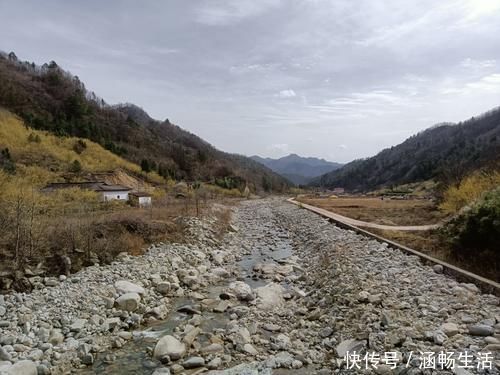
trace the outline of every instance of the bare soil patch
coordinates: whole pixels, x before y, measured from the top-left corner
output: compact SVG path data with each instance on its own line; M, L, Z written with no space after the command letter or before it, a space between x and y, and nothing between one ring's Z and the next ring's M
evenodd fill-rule
M373 197L341 197L337 198L297 198L298 201L328 210L333 212L353 219L385 225L403 226L436 224L447 216L442 212L440 212L433 201L422 199L410 199L400 200L385 198L384 199Z

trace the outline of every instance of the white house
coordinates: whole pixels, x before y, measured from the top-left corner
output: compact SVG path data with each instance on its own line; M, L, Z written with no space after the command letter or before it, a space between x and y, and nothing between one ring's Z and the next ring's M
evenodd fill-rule
M90 181L86 182L62 183L52 183L41 190L44 192L50 192L62 189L77 188L85 190L91 190L97 192L100 196L102 201L110 201L114 200L127 201L129 200L129 194L132 189L124 186L120 185L109 184L104 182L95 182Z
M146 207L151 206L152 202L151 195L147 193L143 192L131 192L133 193L129 193L129 198L132 205L140 207Z
M121 185L116 185L100 184L93 190L101 194L102 201L110 201L114 200L129 201L129 194L131 189Z

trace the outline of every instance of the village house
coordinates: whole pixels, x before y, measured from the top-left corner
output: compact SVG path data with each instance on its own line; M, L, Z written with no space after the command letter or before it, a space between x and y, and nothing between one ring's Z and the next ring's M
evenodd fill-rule
M133 193L129 193L129 199L131 204L138 207L147 207L151 206L152 203L150 194L143 192L131 192Z
M129 195L132 189L121 185L110 184L103 182L73 182L69 183L51 183L42 189L42 192L52 192L57 190L75 188L79 188L85 190L89 190L97 192L99 194L102 201L110 201L114 200L127 201L129 200Z

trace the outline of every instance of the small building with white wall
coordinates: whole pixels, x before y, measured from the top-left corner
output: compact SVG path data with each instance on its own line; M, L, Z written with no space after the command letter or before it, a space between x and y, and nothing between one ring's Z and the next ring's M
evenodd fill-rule
M129 201L129 194L132 189L122 185L110 184L103 182L98 182L89 181L85 182L56 183L48 184L41 192L52 192L58 190L65 189L78 188L84 190L89 190L94 191L99 194L101 200L105 202L114 200L125 201Z
M151 195L145 192L131 192L133 193L129 193L129 199L131 204L138 207L147 207L151 206L152 202L152 198Z
M96 192L101 194L101 199L104 201L111 201L115 200L124 201L129 201L129 196L131 189L121 185L116 185L100 184L95 190Z

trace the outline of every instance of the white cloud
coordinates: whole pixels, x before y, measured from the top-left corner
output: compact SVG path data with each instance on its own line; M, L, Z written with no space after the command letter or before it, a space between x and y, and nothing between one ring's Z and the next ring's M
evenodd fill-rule
M486 93L494 94L495 93L500 93L500 73L495 73L488 75L484 76L477 80L471 81L464 83L457 83L448 85L441 89L440 94L450 95L456 94L463 95L470 95L475 94L480 95Z
M467 19L472 20L485 16L490 16L494 14L500 9L500 2L497 0L466 0L465 3L465 7L464 7L467 11Z
M162 47L161 47L154 46L150 48L151 52L155 53L153 54L163 55L174 54L179 53L179 50L177 49Z
M281 0L230 0L226 1L214 0L209 0L196 10L196 22L210 26L224 26L234 24L244 19L259 15L271 9L280 5Z
M477 60L469 58L465 58L460 64L463 68L480 69L491 68L496 66L496 60L491 59L489 60Z
M338 148L345 150L348 148L347 145L343 144L341 144L337 146L340 147Z
M485 76L478 81L467 84L466 88L483 91L494 92L500 92L500 73L496 73L486 76Z
M281 98L289 98L296 97L296 95L295 91L291 89L286 89L288 90L283 90L278 93L277 95Z

